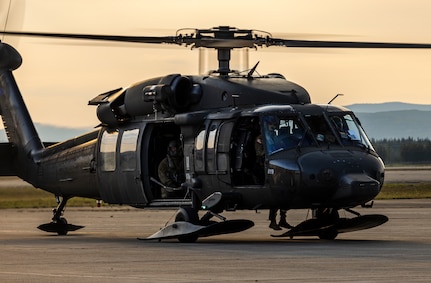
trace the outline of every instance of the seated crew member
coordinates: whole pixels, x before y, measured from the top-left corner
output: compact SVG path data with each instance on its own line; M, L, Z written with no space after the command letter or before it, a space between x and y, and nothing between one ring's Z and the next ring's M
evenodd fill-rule
M272 115L268 115L270 116L266 116L263 118L264 124L264 135L263 135L265 139L266 148L269 154L270 154L283 148L283 143L279 136L278 137L279 125L279 121L277 117Z
M184 170L183 157L182 153L179 148L179 143L174 140L169 143L166 156L160 163L158 167L158 176L162 184L170 188L179 188L185 180ZM180 197L177 191L172 191L163 187L161 190L161 197L164 198Z

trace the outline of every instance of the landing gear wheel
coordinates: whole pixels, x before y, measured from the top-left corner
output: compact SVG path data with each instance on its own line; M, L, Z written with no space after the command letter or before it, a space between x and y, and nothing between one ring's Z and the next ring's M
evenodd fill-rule
M316 212L315 217L319 220L321 221L323 226L330 226L336 224L339 220L339 215L338 210L329 208L324 208L326 209L317 209ZM324 229L318 234L319 239L326 240L334 240L338 235L338 231L334 228L330 227L326 229Z
M57 232L58 235L67 235L68 231L68 224L66 219L62 217L57 221L59 228Z
M198 224L199 222L199 217L197 211L191 207L180 207L175 218L175 222L182 222L180 221L188 222L194 224ZM183 236L179 236L178 239L180 242L187 243L192 243L197 241L198 237L197 235L185 235Z
M57 207L57 208L53 209L53 214L52 221L49 223L39 225L38 228L39 229L43 231L52 233L56 233L59 235L66 235L70 231L75 231L80 229L84 227L85 226L81 226L70 224L69 225L66 219L61 216L63 212L69 197L63 197L63 198ZM58 199L59 202L59 196L57 199Z
M324 240L334 240L338 235L338 231L334 229L329 229L325 231L319 233L318 238Z

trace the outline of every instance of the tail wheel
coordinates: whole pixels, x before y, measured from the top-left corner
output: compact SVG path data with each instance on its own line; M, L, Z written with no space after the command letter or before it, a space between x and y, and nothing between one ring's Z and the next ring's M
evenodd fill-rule
M175 218L175 222L182 222L180 221L188 222L192 224L198 224L199 222L199 218L198 213L196 210L191 207L180 207L180 208L177 213ZM198 237L197 235L185 235L183 236L179 236L178 239L180 242L187 243L192 243L197 241Z
M59 235L67 235L68 231L68 224L66 219L62 217L57 221L57 223L59 227L57 233Z

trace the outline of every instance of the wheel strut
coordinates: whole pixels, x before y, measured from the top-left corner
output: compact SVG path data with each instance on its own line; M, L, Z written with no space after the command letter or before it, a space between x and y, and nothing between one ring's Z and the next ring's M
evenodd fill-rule
M65 218L62 217L64 210L68 200L71 198L69 197L63 197L61 201L59 196L56 196L57 201L58 205L54 210L53 208L53 213L52 222L43 224L38 226L38 229L43 230L41 231L56 233L59 235L65 235L70 231L75 231L84 227L85 226L80 226L76 225L68 224Z
M64 209L67 203L67 201L71 198L69 197L63 197L60 202L60 197L58 196L56 196L56 200L58 204L58 206L54 209L53 210L53 215L54 213L52 220L53 222L57 222L60 221L62 214L63 216Z

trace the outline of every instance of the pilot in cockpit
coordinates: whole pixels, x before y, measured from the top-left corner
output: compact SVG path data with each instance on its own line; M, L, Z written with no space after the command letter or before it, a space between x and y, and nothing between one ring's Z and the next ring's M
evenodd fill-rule
M281 142L278 136L278 124L279 122L277 117L272 115L268 116L263 117L264 126L264 133L266 148L269 153L271 153L281 148L282 147Z

